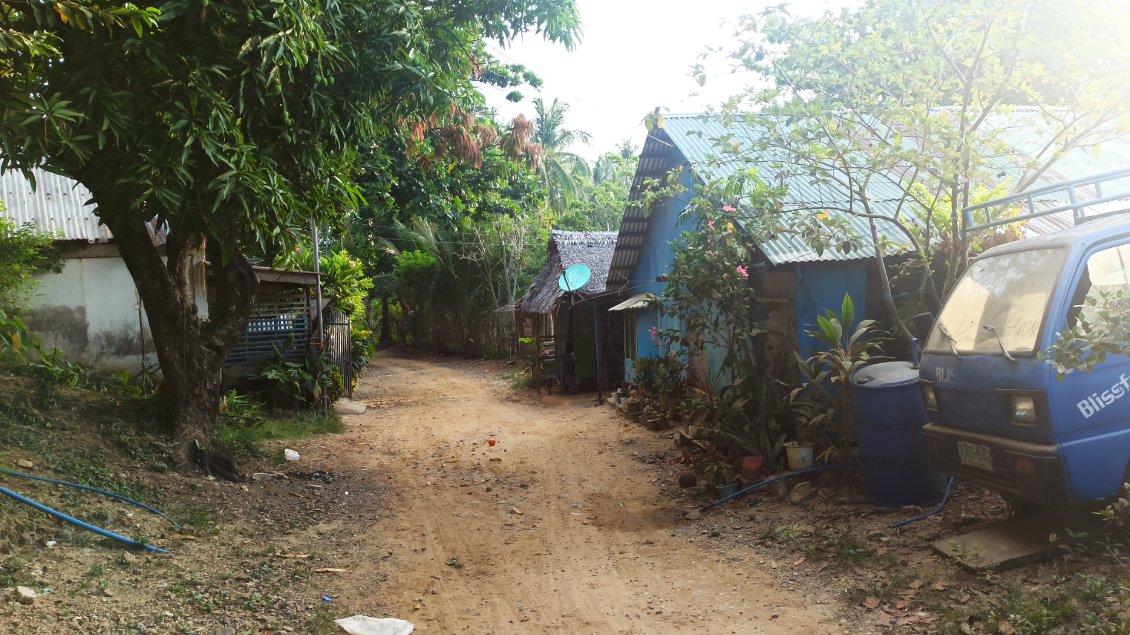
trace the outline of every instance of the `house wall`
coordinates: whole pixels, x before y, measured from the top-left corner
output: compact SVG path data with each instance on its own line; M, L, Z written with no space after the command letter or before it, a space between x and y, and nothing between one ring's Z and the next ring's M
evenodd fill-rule
M673 263L672 243L678 240L682 233L691 229L690 224L680 218L686 207L686 195L673 199L668 199L653 206L647 229L638 259L633 269L627 295L648 293L661 296L667 283L655 281L657 277L667 274ZM637 357L656 357L661 354L659 338L652 334L669 327L671 318L661 317L656 309L650 307L637 310L635 335ZM695 185L690 170L682 170L679 184L690 190ZM625 359L625 379L630 382L635 381L630 359Z
M857 321L868 317L867 282L870 261L853 262L816 263L797 266L796 275L796 299L797 349L802 356L808 357L824 347L805 332L815 328L817 317L824 315L825 309L831 309L834 313L839 314L845 292L851 295L855 309L855 317Z
M64 265L61 273L43 274L36 277L37 287L25 319L29 329L42 340L45 348L59 347L67 361L80 363L102 373L137 372L145 365L155 365L157 361L146 315L141 307L133 280L113 245L92 245L64 250ZM195 265L194 287L200 316L207 317L207 306L203 275L203 261Z

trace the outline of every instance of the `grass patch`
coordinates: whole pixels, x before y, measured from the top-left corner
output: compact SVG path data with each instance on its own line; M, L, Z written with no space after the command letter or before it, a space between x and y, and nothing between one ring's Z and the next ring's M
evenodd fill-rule
M218 438L231 449L237 460L261 459L271 455L264 445L272 441L301 439L323 434L344 432L344 425L339 416L331 414L327 416L307 413L292 417L278 418L265 417L260 423L248 426L233 425L221 420L218 426L217 433ZM277 460L282 461L281 452L278 452Z

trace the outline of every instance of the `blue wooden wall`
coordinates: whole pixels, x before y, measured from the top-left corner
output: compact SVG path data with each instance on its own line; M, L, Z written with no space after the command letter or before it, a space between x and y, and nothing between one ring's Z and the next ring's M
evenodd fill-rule
M673 262L672 242L677 241L683 232L689 231L691 225L681 219L695 181L688 170L683 170L679 183L689 191L672 199L664 205L653 207L640 253L632 273L630 287L626 295L649 293L661 296L666 283L657 282L655 278L667 274ZM652 329L660 331L670 326L666 317L661 324L657 309L645 308L636 311L636 341L638 358L660 356L659 341L651 337ZM625 374L627 381L634 381L630 360L625 360Z
M801 356L807 358L823 348L819 342L805 332L815 329L818 316L823 316L825 309L830 309L838 315L845 292L850 294L854 304L856 322L867 317L866 293L868 261L838 262L831 265L802 265L797 268L796 282L797 348Z

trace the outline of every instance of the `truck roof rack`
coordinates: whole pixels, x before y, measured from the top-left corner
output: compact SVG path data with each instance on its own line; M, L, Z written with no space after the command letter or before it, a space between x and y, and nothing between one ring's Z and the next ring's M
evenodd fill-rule
M1072 212L1075 224L1118 213L1130 211L1130 167L1119 170L1064 182L993 200L967 207L962 210L965 220L965 234L977 231L1068 211ZM1026 203L1026 210L1014 216L1002 217L1008 208L1018 203ZM983 222L975 222L975 214L984 214ZM1114 183L1123 179L1127 181L1120 184ZM1123 205L1110 205L1120 201Z

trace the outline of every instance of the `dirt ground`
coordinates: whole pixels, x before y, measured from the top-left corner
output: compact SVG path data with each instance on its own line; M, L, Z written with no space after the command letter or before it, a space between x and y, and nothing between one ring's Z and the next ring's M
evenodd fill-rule
M1052 577L1036 566L1003 577L979 578L930 553L929 541L1008 512L998 496L963 485L944 513L903 529L889 529L890 522L923 511L880 509L867 502L854 472L826 473L812 480L814 495L802 502L789 502L787 488L772 488L698 515L694 508L709 500L703 491L679 488L677 478L685 469L672 431L648 431L587 395L547 396L512 388L501 363L382 354L374 361L354 396L368 412L344 416L345 432L285 443L302 455L297 464L245 466L274 476L237 483L153 471L146 444L101 420L69 425L60 423L81 400L65 395L50 414L0 403L0 415L17 413L0 431L0 465L30 459L39 473L59 472L60 447L103 461L107 471L141 494L159 492L165 512L191 526L175 531L160 519L118 504L81 504L97 524L171 550L170 556L127 550L0 497L0 597L24 585L40 594L32 604L0 602L0 633L41 634L236 633L336 633L331 619L356 614L407 619L422 633L834 633L939 632L938 612L987 602L970 632L997 632L994 598L1004 583L1033 589ZM75 494L0 476L0 484L65 510L81 503ZM104 453L87 447L93 430L112 441Z

